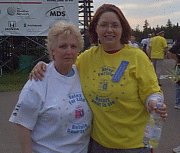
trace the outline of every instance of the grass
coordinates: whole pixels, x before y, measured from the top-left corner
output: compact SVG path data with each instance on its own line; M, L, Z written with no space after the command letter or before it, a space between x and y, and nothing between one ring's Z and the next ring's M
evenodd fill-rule
M19 73L17 74L3 74L0 78L0 92L5 92L18 91L22 90L23 87L26 82L27 82L29 73Z

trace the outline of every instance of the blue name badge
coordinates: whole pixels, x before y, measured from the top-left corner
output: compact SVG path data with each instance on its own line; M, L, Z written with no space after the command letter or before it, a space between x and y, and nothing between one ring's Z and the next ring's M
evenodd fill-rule
M122 61L120 65L113 76L111 80L111 81L115 82L119 82L119 81L127 67L129 63L128 61Z

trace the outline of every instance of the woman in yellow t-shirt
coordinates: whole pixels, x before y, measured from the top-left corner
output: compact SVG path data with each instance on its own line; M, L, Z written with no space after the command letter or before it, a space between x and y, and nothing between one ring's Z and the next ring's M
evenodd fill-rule
M143 51L137 48L128 45L128 42L131 35L131 29L126 19L121 11L117 6L110 4L104 4L98 8L90 24L89 29L90 38L91 42L94 46L80 54L76 62L80 75L81 82L84 95L88 102L93 112L93 128L91 134L91 146L90 153L105 152L130 153L148 153L151 149L147 147L143 144L143 137L147 120L150 112L154 110L161 115L164 120L167 116L165 103L162 108L157 108L156 104L159 100L164 102L163 94L158 84L158 81L152 64L149 59ZM30 75L30 77L34 76L35 79L42 79L43 75L43 70L45 70L45 64L39 63L33 70Z

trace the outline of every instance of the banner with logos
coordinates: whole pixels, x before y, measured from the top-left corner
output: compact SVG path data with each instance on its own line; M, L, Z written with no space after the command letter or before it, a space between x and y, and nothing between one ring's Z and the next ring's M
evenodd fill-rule
M48 34L49 28L55 23L60 20L62 20L69 21L73 23L78 27L78 0L0 0L0 36L47 36Z

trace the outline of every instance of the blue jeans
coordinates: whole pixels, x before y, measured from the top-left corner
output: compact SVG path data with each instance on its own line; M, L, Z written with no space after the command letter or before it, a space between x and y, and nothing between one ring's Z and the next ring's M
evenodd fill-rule
M180 106L180 85L177 83L176 82L175 89L175 106Z

